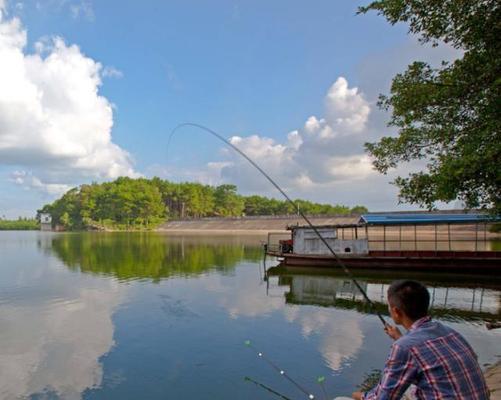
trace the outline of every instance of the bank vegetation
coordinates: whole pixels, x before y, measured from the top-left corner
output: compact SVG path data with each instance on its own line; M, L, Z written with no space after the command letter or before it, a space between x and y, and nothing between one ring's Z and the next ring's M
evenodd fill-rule
M179 219L211 217L229 217L265 215L287 215L297 213L297 208L308 215L338 215L368 212L364 206L349 207L340 205L321 204L299 199L292 205L288 202L256 195L246 196L238 194L236 186L227 184L214 186L191 182L175 183L155 177L151 179L121 177L112 182L85 184L67 191L62 197L38 210L37 215L48 212L52 217L53 226L68 230L102 229L119 230L132 230L151 229L170 219Z
M0 230L40 230L40 224L38 220L34 218L28 218L20 217L16 220L11 220L3 218L0 218Z

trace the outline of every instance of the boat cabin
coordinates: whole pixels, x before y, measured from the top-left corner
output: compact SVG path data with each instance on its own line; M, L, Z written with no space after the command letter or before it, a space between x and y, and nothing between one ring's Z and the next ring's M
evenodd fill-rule
M358 237L358 228L362 226L357 224L355 225L340 225L322 226L316 227L317 230L326 241L336 254L351 255L367 255L369 250L367 237L361 238ZM296 254L304 254L327 255L331 254L327 247L312 228L308 226L290 226L292 241L292 252ZM344 237L345 229L356 229L357 233L354 237Z
M501 218L483 214L476 214L455 213L417 213L366 214L360 217L358 221L350 223L314 226L336 254L345 256L354 255L366 255L371 251L452 251L456 250L465 251L489 251L491 235L488 228L490 224L499 222ZM290 239L280 241L279 252L309 255L330 255L330 251L310 225L292 225L287 227L291 234ZM268 244L272 248L269 237Z

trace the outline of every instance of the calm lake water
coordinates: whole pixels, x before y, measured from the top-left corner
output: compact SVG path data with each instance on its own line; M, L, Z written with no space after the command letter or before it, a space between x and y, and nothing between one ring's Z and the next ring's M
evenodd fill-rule
M330 397L351 393L367 374L383 365L391 342L382 330L380 320L370 314L360 295L343 275L307 270L293 272L271 267L269 279L263 281L261 238L230 236L171 236L153 233L141 234L59 234L36 232L0 232L0 399L277 399L275 395L243 379L248 376L293 399L305 399L304 395L243 343L248 339L271 360L319 398L324 398L316 377L325 376L325 389ZM409 277L425 280L433 296L434 315L465 335L476 351L482 364L492 363L501 357L501 331L485 329L485 321L501 319L501 277L462 277L373 273L358 279L384 312L384 293L391 279ZM268 259L268 269L276 263Z

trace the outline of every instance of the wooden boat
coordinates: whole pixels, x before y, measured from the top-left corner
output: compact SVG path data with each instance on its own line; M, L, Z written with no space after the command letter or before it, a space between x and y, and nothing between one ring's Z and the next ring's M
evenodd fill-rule
M394 213L390 214L364 214L356 223L320 226L316 228L347 267L357 269L392 269L436 271L463 271L483 273L501 273L501 251L492 248L492 235L488 231L488 225L498 222L501 218L483 214L451 213L447 214L427 213L415 213L411 214ZM270 233L266 246L266 254L278 258L282 265L291 266L309 266L335 268L340 266L328 249L310 226L288 226L291 238L274 244ZM483 232L478 228L483 226Z

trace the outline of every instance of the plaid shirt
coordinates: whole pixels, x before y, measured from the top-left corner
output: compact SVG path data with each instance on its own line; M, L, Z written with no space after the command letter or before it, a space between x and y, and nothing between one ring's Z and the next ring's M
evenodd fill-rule
M475 354L472 348L460 334L436 321L432 321L430 317L425 317L415 321L408 333L395 341L385 365L383 375L378 385L368 392L363 394L362 399L367 400L383 400L400 399L408 387L412 384L416 386L415 396L419 399L485 400L491 398Z

